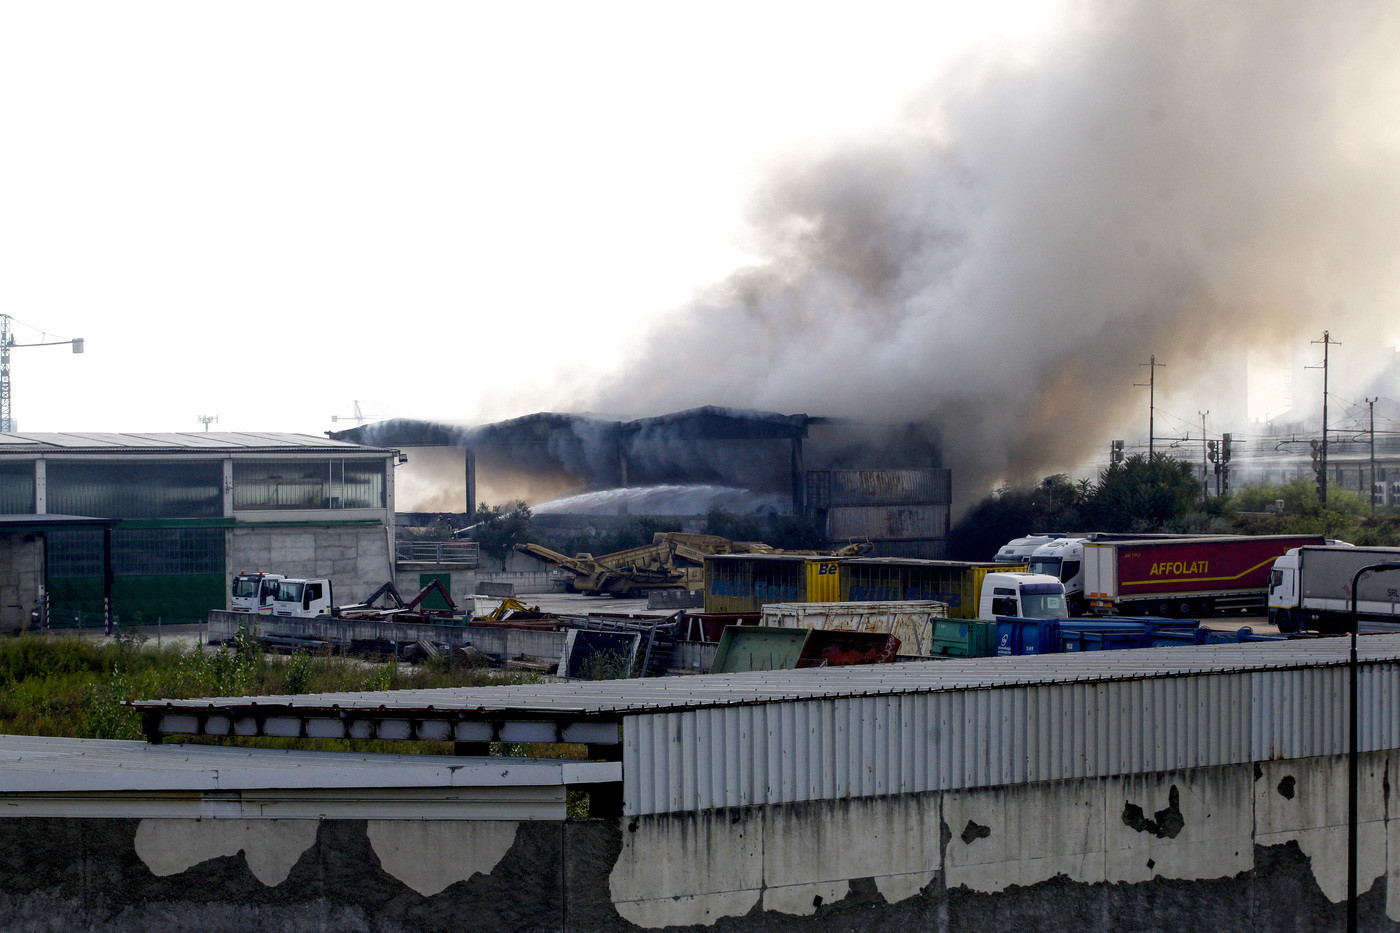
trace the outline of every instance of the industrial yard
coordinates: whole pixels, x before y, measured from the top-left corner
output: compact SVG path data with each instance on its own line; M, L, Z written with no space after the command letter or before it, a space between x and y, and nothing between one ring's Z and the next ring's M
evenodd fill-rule
M811 5L792 3L105 4L0 4L5 123L0 330L0 933L667 933L1400 931L1400 190L1400 5L1059 0Z

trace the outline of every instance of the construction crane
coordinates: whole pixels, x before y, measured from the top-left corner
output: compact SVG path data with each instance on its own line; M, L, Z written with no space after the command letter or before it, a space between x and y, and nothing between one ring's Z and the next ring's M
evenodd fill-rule
M16 321L12 316L0 313L0 433L14 433L11 403L10 349L17 347L40 346L70 344L74 354L84 353L84 338L75 338L53 341L42 341L31 343L17 343L14 337L12 325Z
M354 414L350 416L331 415L332 424L342 420L353 420L362 425L366 419L362 412L361 405L358 400L353 400L353 407Z

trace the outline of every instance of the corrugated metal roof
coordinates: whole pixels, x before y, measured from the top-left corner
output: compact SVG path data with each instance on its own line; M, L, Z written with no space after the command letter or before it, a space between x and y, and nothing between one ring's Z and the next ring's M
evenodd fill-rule
M263 708L315 711L354 711L378 715L416 711L457 714L463 718L498 718L501 713L556 719L799 700L943 692L1007 686L1029 686L1340 665L1347 663L1348 639L1328 638L1273 642L961 660L950 660L713 675L469 688L141 701L133 705L146 710L166 709L248 711ZM1362 636L1358 652L1363 663L1400 660L1400 634Z
M58 433L0 434L0 452L9 453L82 452L140 452L182 450L196 451L273 452L288 451L389 452L388 448L370 447L320 436L287 433L239 432L191 432L187 433Z
M548 759L471 757L262 749L186 744L151 745L145 742L0 735L0 793L50 792L368 788L537 786L619 781L621 764Z

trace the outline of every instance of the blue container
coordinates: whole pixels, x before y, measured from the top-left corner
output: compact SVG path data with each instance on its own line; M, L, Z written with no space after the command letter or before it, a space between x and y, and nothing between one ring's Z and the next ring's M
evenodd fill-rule
M1054 653L1059 652L1059 626L1063 619L1027 619L996 617L996 643L995 652L997 656L1011 656Z
M1077 622L1063 623L1060 627L1060 645L1063 652L1114 650L1151 647L1152 643L1150 626L1141 622L1106 621L1102 622Z
M1137 616L1109 617L1103 621L1110 621L1131 622L1147 624L1159 630L1168 630L1187 631L1196 629L1199 625L1198 620L1190 619L1171 619L1163 617L1143 616Z
M1208 630L1204 628L1198 628L1189 631L1169 629L1152 630L1150 633L1152 647L1191 646L1205 644Z

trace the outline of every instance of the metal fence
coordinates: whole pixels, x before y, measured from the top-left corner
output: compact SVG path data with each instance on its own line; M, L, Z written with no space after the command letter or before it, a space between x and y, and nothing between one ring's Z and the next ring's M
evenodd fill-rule
M396 544L396 561L400 563L422 563L467 566L476 566L479 559L479 546L476 542L464 541L436 541L398 540Z

